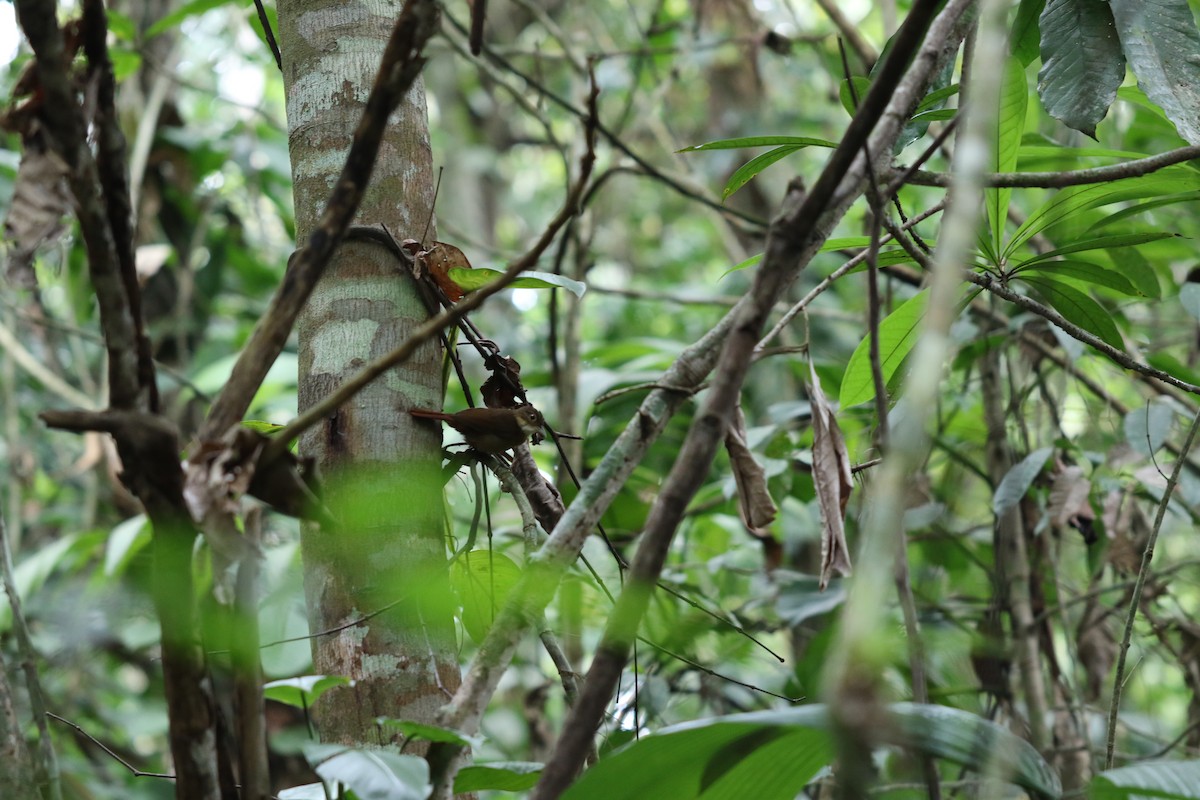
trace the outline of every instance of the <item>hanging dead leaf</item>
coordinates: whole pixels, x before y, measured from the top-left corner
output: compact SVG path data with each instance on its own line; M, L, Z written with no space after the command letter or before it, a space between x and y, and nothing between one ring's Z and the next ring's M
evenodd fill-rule
M67 164L45 144L43 136L36 130L24 137L25 149L21 158L8 215L4 224L5 239L10 243L7 254L7 280L18 288L30 289L36 287L36 277L32 266L35 253L43 244L62 235L65 229L63 219L70 209L70 196L66 184ZM35 129L41 124L34 120L30 123Z
M850 462L844 440L832 408L820 387L819 379L810 361L810 382L809 392L812 409L813 430L812 473L822 520L820 590L825 589L832 574L848 575L851 568L844 524L845 512L853 484Z
M494 351L484 359L484 365L491 375L480 388L485 406L492 408L510 408L526 402L525 391L520 379L521 366L513 357L500 354L498 351ZM489 343L494 347L494 343Z
M1050 493L1048 509L1053 525L1059 528L1072 527L1079 531L1088 545L1096 541L1093 525L1096 515L1089 501L1091 483L1084 475L1083 469L1078 466L1063 466L1060 462L1057 466Z
M418 252L416 257L419 269L428 273L451 301L455 302L463 296L464 290L449 278L449 271L456 268L471 269L471 265L463 252L455 246L441 242L436 242L429 249Z
M753 456L746 440L745 416L739 404L725 438L725 444L734 476L738 494L740 514L748 532L763 544L768 570L774 570L782 564L783 549L768 528L777 516L777 508L770 495L764 470Z

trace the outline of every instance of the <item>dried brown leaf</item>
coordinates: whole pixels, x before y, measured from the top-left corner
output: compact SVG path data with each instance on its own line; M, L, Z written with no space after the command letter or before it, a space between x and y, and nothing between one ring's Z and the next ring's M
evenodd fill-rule
M809 390L812 413L814 438L812 458L813 464L813 478L822 519L820 590L825 589L833 572L847 576L851 568L844 524L845 512L853 485L850 461L844 439L830 403L821 389L819 379L810 362L810 386Z
M455 302L463 296L463 289L449 278L449 270L455 268L471 269L472 267L464 253L458 247L442 242L436 242L429 249L420 251L417 255L418 267L428 273L451 301Z
M735 414L725 438L725 445L734 475L739 501L739 507L743 521L749 530L757 537L770 534L765 530L776 518L778 510L770 494L764 470L754 457L746 441L746 430L744 414L740 406L735 409Z
M25 149L19 166L10 207L4 226L4 235L10 244L7 255L7 280L18 288L30 289L36 287L36 278L32 266L35 253L43 244L62 235L65 228L62 218L70 211L70 197L66 183L67 166L61 158L41 142L41 137L36 135L25 139Z

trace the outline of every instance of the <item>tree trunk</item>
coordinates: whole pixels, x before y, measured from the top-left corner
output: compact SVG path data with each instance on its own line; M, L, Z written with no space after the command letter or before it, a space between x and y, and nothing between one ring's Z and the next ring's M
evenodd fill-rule
M357 684L327 693L316 708L325 742L377 743L389 737L374 730L379 716L427 721L459 682L446 571L438 441L431 427L415 427L406 409L416 406L439 407L443 389L440 348L433 342L300 439L301 454L315 457L326 479L326 501L338 522L336 531L307 525L302 537L306 593L316 673L351 677ZM298 240L310 233L341 167L400 5L374 0L349 5L338 0L288 0L279 4L279 37L283 60ZM308 408L373 358L395 348L426 315L410 279L384 247L353 240L339 250L299 321L299 407ZM419 80L394 115L356 224L385 225L397 239L421 238L431 214L433 176L423 84Z

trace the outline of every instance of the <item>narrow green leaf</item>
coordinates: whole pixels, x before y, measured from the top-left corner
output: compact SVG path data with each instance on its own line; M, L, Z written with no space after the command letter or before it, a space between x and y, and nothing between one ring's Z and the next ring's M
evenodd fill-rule
M1031 453L1009 469L1002 479L993 496L993 512L995 516L1001 516L1017 505L1026 494L1053 451L1053 448L1041 448Z
M1020 263L1019 267L1056 259L1064 255L1102 249L1106 250L1134 246L1164 239L1175 237L1179 235L1168 232L1146 232L1141 233L1117 234L1097 237L1078 241L1069 245L1039 254Z
M1092 232L1158 208L1185 202L1193 202L1200 199L1200 192L1189 192L1181 194L1173 195L1130 205L1103 218L1090 226L1088 231Z
M995 121L994 146L990 167L993 172L1010 172L1015 168L1019 154L1021 139L1024 131L1028 100L1028 90L1023 66L1013 57L1005 62L1000 97L1000 107ZM1004 231L1007 221L1007 213L1012 188L992 188L985 191L985 201L991 227L992 243L996 251L1001 250L1004 239Z
M1197 55L1200 51L1200 37L1188 0L1110 0L1107 4L1091 3L1098 7L1110 7L1123 52L1147 97L1159 106L1175 126L1180 135L1191 144L1200 144L1200 66L1197 62Z
M527 288L536 289L561 288L571 292L577 296L582 296L587 289L584 283L557 274L533 271L526 271L510 284L508 288ZM448 272L449 278L465 291L473 291L489 284L503 275L502 271L486 268L451 268Z
M1095 185L1072 187L1060 191L1032 213L1014 234L1004 251L1005 257L1010 257L1014 251L1038 233L1087 209L1130 200L1196 191L1200 189L1200 173L1185 167L1169 167L1153 174Z
M1112 262L1117 272L1124 276L1138 290L1139 294L1151 299L1160 299L1162 295L1157 273L1149 261L1136 248L1123 248L1105 252Z
M918 327L925 310L929 295L928 290L924 290L899 306L880 323L879 333L880 358L884 381L889 381L917 341ZM871 400L875 393L869 354L869 333L857 347L848 362L840 388L839 405L844 409Z
M1069 322L1092 333L1114 348L1122 349L1124 345L1120 334L1110 314L1098 303L1083 292L1059 281L1041 277L1021 276L1018 280L1023 280L1052 307L1056 310Z
M1133 297L1144 295L1127 278L1115 271L1094 263L1075 260L1060 260L1040 262L1018 270L1021 275L1040 275L1050 278L1065 278L1111 289Z
M1057 0L1047 4L1040 18L1042 67L1039 72L1038 93L1047 112L1068 126L1095 139L1095 126L1104 118L1125 76L1125 64L1109 4L1092 0Z
M766 168L802 147L794 145L786 145L774 149L756 157L739 168L732 174L722 192L722 200L727 199Z
M946 100L958 94L961 87L957 84L953 84L931 92L925 96L917 106L916 111L921 112L928 111L940 108Z
M762 261L765 254L761 253L750 257L728 269L717 279L720 280L732 273L755 266Z
M700 145L688 146L676 152L681 153L715 150L739 149L769 146L773 147L782 146L792 146L798 148L812 146L835 148L837 143L828 140L816 138L776 135L763 136L740 137L714 141Z
M375 721L383 727L397 731L407 738L426 741L459 744L471 747L478 748L484 743L483 737L478 735L470 735L451 729L410 720L405 720L380 717Z

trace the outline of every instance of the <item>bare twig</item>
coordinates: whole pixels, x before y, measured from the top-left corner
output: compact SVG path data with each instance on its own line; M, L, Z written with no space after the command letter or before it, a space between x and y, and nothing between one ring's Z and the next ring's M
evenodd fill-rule
M1105 760L1105 769L1110 769L1113 765L1117 722L1119 713L1125 675L1126 662L1135 622L1153 557L1157 539L1169 504L1200 426L1200 411L1194 419L1170 477L1167 482L1143 554L1142 560L1131 597L1122 638L1118 651L1118 657L1111 702L1109 710Z
M1200 158L1200 146L1192 145L1155 155L1107 166L1069 171L1044 172L986 173L982 178L983 184L990 187L1033 188L1058 188L1101 183L1149 174L1169 166ZM914 185L947 187L951 184L952 175L918 170L908 175L906 182Z

